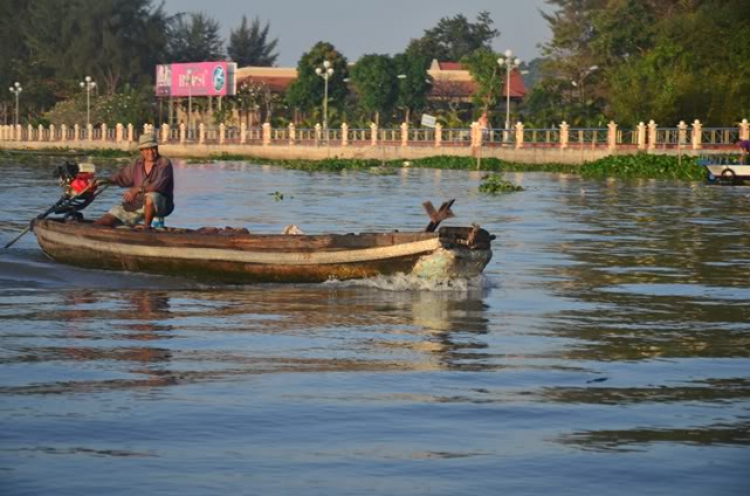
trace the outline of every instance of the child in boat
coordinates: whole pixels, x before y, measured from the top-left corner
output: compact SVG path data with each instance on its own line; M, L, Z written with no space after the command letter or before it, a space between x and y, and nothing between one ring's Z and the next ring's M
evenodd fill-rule
M140 157L109 179L113 183L119 186L128 188L124 194L122 203L114 207L94 223L95 225L113 227L121 223L132 227L142 221L146 229L150 229L151 223L155 217L166 217L174 210L173 192L174 186L173 170L171 162L168 158L161 156L158 151L158 144L153 133L146 133L139 138Z

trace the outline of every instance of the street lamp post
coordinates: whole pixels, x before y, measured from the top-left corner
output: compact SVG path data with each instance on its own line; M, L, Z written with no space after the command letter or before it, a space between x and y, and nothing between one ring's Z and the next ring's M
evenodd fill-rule
M96 82L92 80L91 76L86 76L83 81L79 83L81 88L85 89L87 93L87 133L90 125L90 94L92 89L96 87Z
M15 84L8 89L15 94L16 105L15 108L15 126L17 127L19 123L19 96L23 89L22 88L19 82L15 82Z
M334 71L329 60L323 61L323 68L319 67L315 69L316 74L324 79L324 91L323 110L324 114L323 121L323 128L326 134L326 139L328 136L327 106L328 100L328 84L329 78L333 75Z
M583 72L579 77L580 83L572 79L571 82L572 86L578 89L578 93L580 104L584 114L584 118L587 119L588 110L588 106L586 103L584 88L585 81L588 76L599 68L597 65L592 65Z
M514 69L520 66L521 60L518 58L513 59L513 52L509 49L505 51L505 58L502 57L498 58L497 62L501 67L505 64L507 71L506 100L506 116L505 125L506 133L510 126L510 88L511 74Z

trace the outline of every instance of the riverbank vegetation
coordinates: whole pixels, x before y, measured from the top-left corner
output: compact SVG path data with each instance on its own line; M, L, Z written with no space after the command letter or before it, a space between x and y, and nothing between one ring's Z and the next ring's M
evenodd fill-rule
M321 160L286 159L272 159L250 155L221 153L203 157L186 158L187 164L201 164L217 162L238 162L285 167L291 169L314 172L367 171L371 173L387 174L402 168L419 168L495 172L542 172L574 174L589 178L654 179L669 179L691 181L705 179L705 169L699 165L696 157L682 156L651 155L644 153L628 155L615 155L579 165L554 163L540 164L515 163L491 157L478 160L472 157L449 156L445 155L407 160L348 159L333 157ZM115 149L99 149L85 150L60 147L43 151L17 150L1 150L0 156L3 162L34 163L40 156L52 159L103 162L125 161L136 158L139 153Z
M682 157L644 154L612 156L580 165L560 164L526 164L510 162L494 158L486 158L478 163L474 157L437 156L406 161L402 160L394 160L390 161L332 158L319 161L305 160L278 160L240 155L219 154L210 156L210 161L238 161L279 166L298 170L313 171L377 170L402 168L406 167L454 170L478 170L492 172L542 172L575 174L590 178L655 179L669 179L690 181L701 180L705 177L705 170L699 165L694 157ZM205 159L195 159L196 163L205 163Z

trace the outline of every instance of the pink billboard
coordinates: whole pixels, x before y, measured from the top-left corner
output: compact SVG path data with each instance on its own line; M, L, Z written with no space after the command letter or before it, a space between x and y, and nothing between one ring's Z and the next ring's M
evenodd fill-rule
M234 80L236 64L229 62L199 62L195 63L185 63L157 66L156 90L157 96L185 97L190 96L230 96L235 95ZM168 81L169 83L169 92L166 91Z

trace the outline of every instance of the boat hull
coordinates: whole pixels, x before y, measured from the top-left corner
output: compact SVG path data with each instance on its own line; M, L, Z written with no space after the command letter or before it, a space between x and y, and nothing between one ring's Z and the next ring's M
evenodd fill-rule
M95 227L88 223L42 220L35 222L33 228L43 252L53 260L86 268L139 272L196 278L201 280L235 283L307 283L365 278L402 273L428 278L472 277L480 274L491 258L490 237L485 231L468 228L449 228L439 233L396 233L345 235L255 235L247 234L207 235L185 230L157 231L144 231Z

